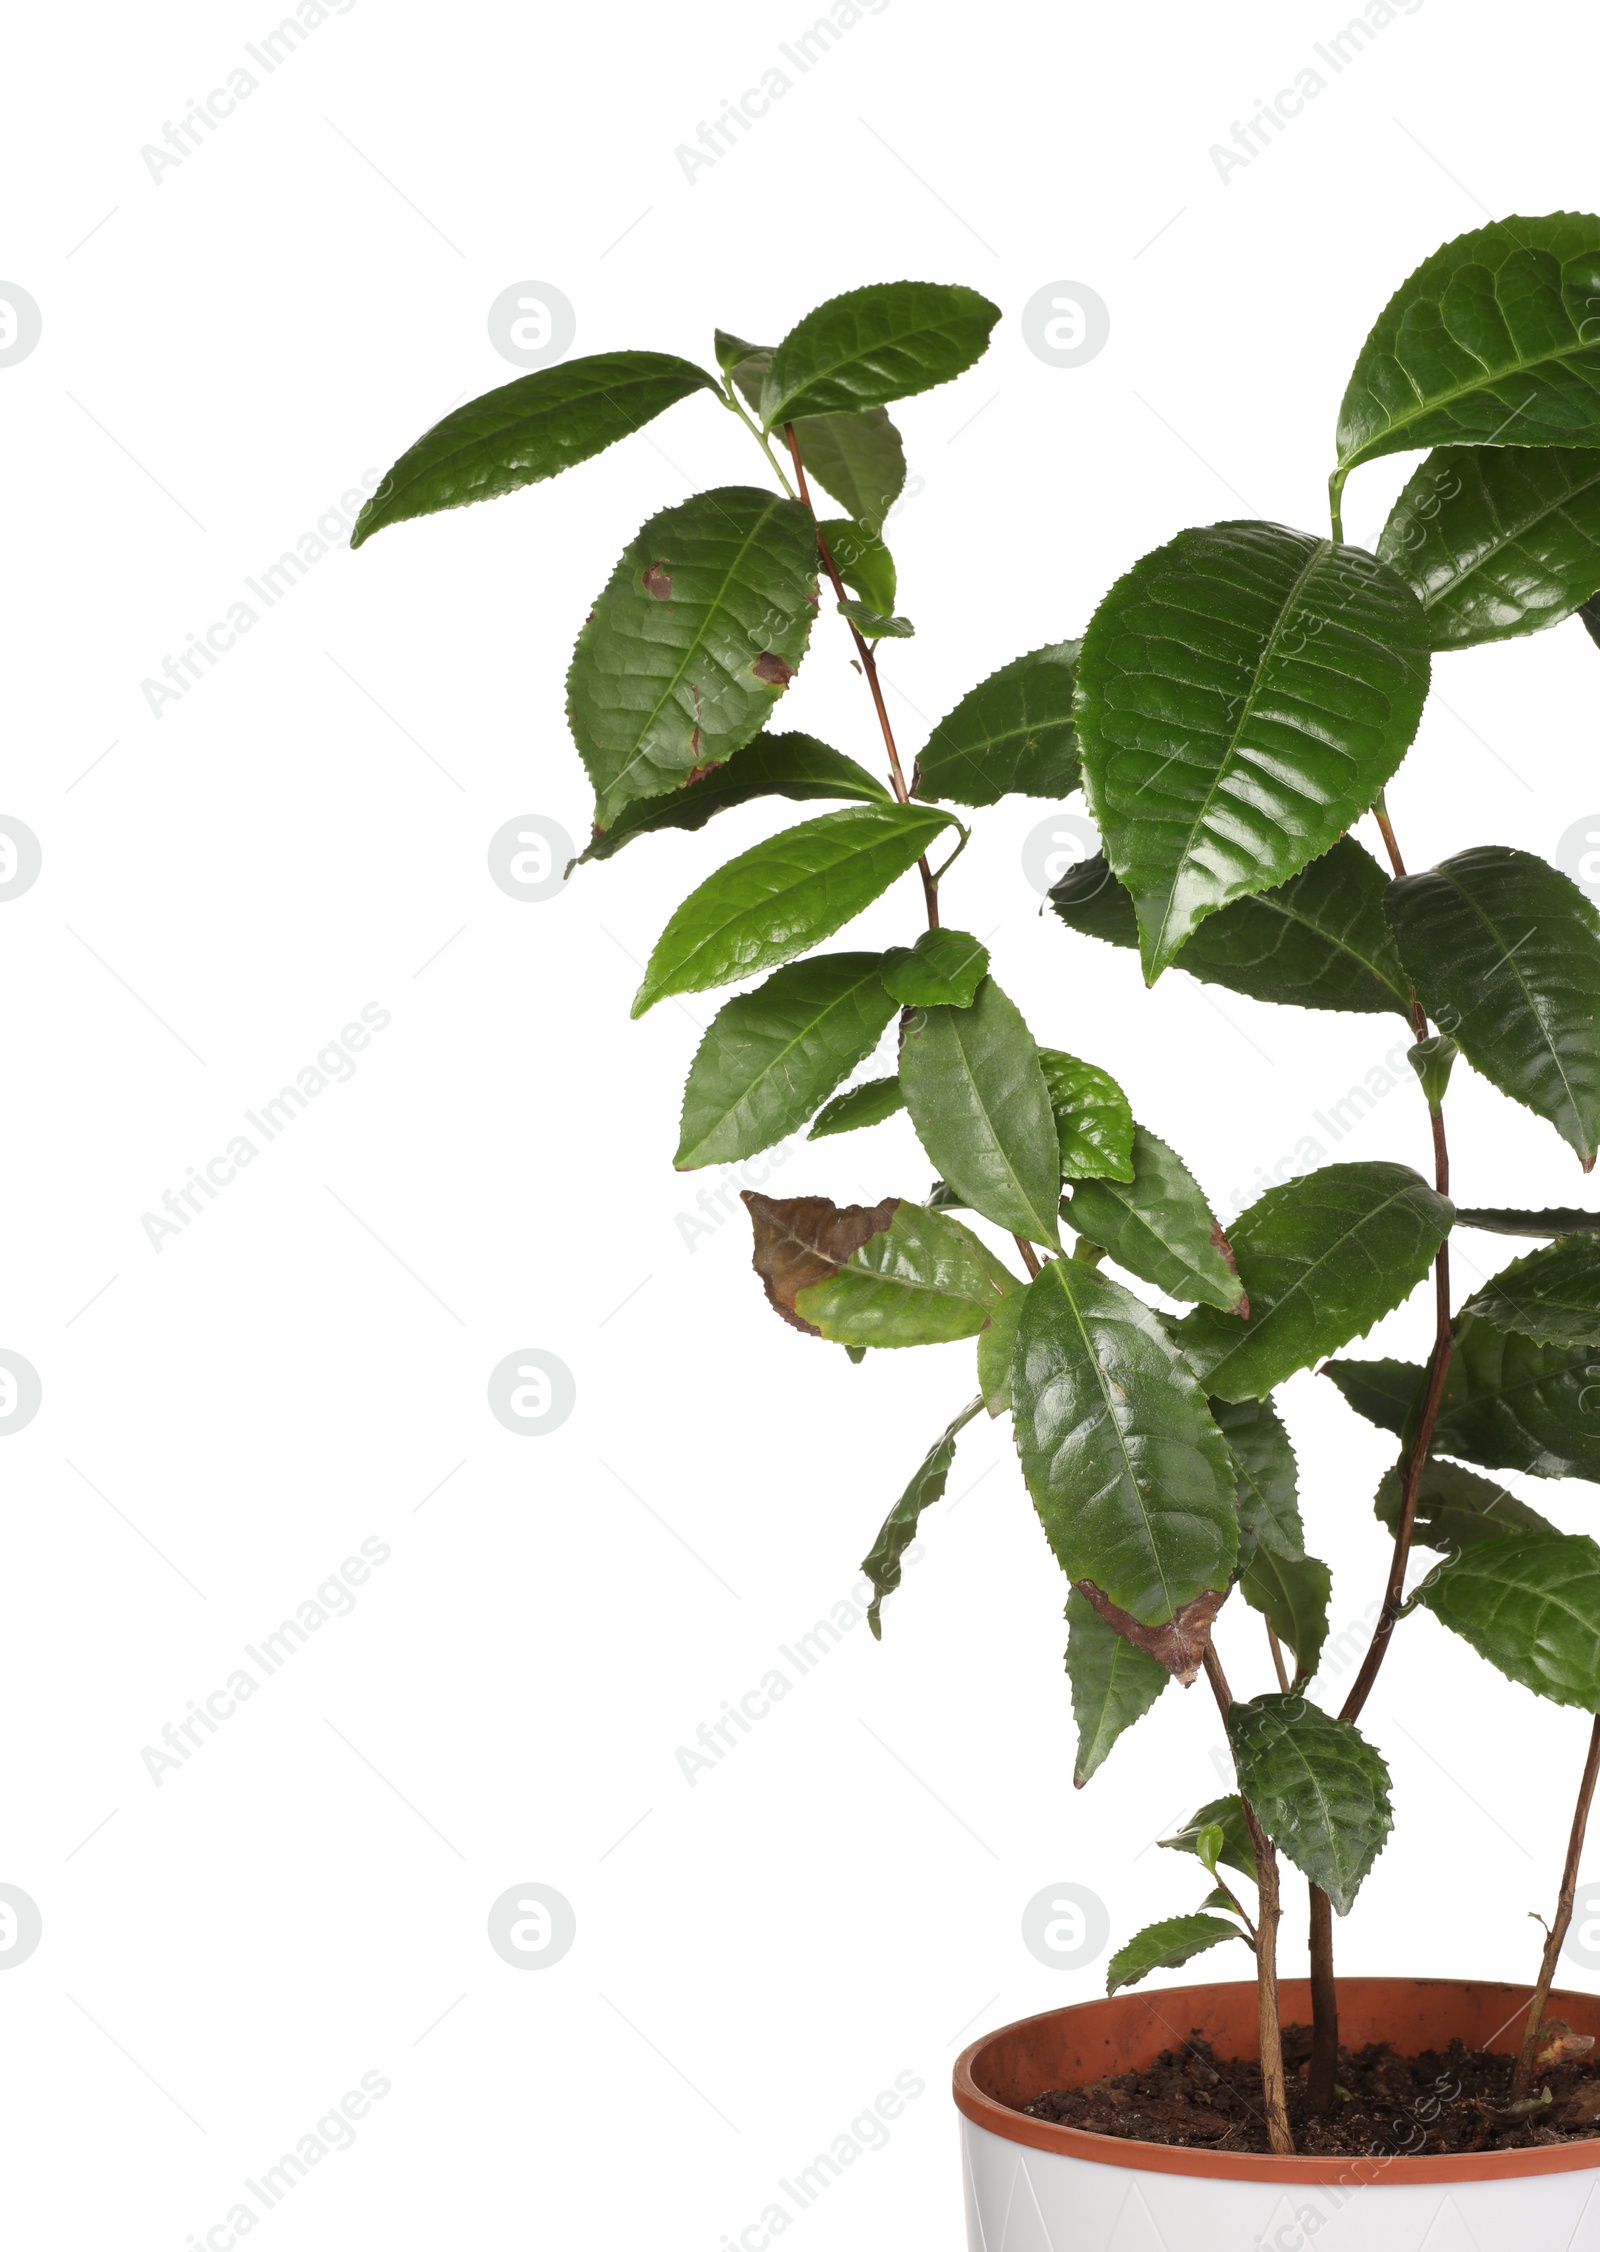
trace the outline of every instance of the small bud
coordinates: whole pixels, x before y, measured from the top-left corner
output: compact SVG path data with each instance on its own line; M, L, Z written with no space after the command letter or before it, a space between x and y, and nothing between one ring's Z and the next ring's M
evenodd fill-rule
M1448 1035L1439 1034L1413 1045L1408 1051L1408 1060L1420 1080L1431 1114L1439 1113L1454 1062L1459 1052L1457 1045Z

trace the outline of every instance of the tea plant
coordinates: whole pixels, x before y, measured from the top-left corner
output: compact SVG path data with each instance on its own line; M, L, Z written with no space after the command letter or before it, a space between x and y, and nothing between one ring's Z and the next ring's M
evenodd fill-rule
M1009 1412L1026 1487L1063 1573L1080 1786L1168 1687L1206 1675L1224 1717L1240 1784L1167 1843L1198 1858L1211 1889L1198 1909L1140 1931L1111 1961L1110 1991L1238 1937L1256 1956L1263 2085L1273 2148L1291 2150L1275 1973L1282 1856L1308 1879L1315 2025L1307 2106L1336 2102L1332 1913L1346 1914L1392 1826L1387 1767L1356 1724L1402 1619L1421 1605L1515 1683L1555 1703L1600 1712L1600 1554L1479 1472L1599 1478L1600 1214L1452 1207L1443 1105L1457 1058L1552 1125L1589 1171L1600 1135L1600 915L1570 879L1527 851L1489 842L1408 874L1383 796L1419 728L1434 655L1539 630L1584 608L1600 588L1600 219L1563 215L1490 224L1443 247L1398 289L1359 355L1339 417L1330 536L1246 520L1183 530L1112 586L1082 636L1017 657L974 687L932 731L907 776L878 681L878 645L910 637L883 525L906 471L887 405L957 377L984 352L998 309L968 288L905 282L854 290L810 312L772 349L716 333L717 374L665 353L610 351L526 376L449 415L398 460L352 536L542 481L700 393L743 426L771 483L724 485L654 515L626 547L576 638L567 717L597 798L586 863L763 797L832 804L717 867L667 921L632 1008L759 978L720 1008L688 1069L677 1166L742 1160L808 1125L813 1140L907 1114L938 1177L930 1194L858 1206L747 1193L765 1297L790 1327L851 1353L975 1339L977 1388L920 1465L867 1555L874 1634L923 1511L942 1497L963 1426ZM1271 1004L1402 1016L1432 1132L1433 1180L1396 1161L1327 1164L1266 1192L1224 1231L1181 1157L1144 1127L1103 1065L1037 1042L973 936L942 923L943 886L970 833L960 814L1018 792L1059 803L1081 784L1105 846L1051 895L1069 929L1139 953L1148 983L1171 967ZM1331 1359L1325 1373L1400 1449L1372 1504L1391 1541L1380 1614L1352 1688L1336 1712L1309 1696L1327 1631L1330 1572L1304 1547L1294 1455L1273 1395L1410 1298L1432 1274L1436 1324L1427 1363ZM873 706L889 783L835 747L768 724L809 647L825 577ZM1343 540L1340 496L1352 470L1387 453L1427 450L1371 554ZM1517 2074L1522 2095L1550 2049L1542 2014L1571 1901L1600 1744L1598 1720ZM1277 1688L1236 1700L1211 1645L1214 1618L1233 1589L1263 1617ZM925 927L885 952L814 950L915 869ZM1543 1243L1455 1307L1447 1248L1454 1224ZM893 1069L841 1089L898 1022ZM1407 1591L1414 1544L1442 1559ZM1351 832L1370 813L1388 868ZM1021 1271L978 1231L1010 1239Z

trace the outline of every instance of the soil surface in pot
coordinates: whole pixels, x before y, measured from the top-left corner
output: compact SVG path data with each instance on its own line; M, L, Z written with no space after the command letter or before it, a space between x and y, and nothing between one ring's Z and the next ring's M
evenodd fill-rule
M1308 2112L1303 2069L1312 2040L1309 2027L1284 2027L1289 2113L1297 2153L1305 2155L1425 2155L1528 2147L1600 2136L1600 2053L1558 2062L1535 2074L1528 2101L1513 2107L1509 2092L1514 2059L1452 2042L1448 2049L1402 2058L1385 2044L1340 2053L1334 2110L1323 2117ZM1195 2034L1182 2050L1165 2050L1150 2067L1043 2094L1023 2108L1028 2116L1090 2132L1147 2142L1253 2153L1269 2151L1259 2065L1255 2059L1217 2058L1205 2040Z

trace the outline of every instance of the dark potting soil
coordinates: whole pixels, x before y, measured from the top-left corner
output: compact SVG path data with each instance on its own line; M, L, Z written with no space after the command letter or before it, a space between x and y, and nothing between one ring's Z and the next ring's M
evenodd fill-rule
M1282 2033L1288 2079L1287 2107L1297 2153L1302 2155L1407 2156L1530 2147L1600 2136L1600 2057L1594 2052L1535 2073L1528 2098L1517 2108L1509 2098L1513 2059L1453 2043L1446 2049L1403 2058L1385 2044L1340 2053L1333 2111L1319 2117L1308 2112L1303 2066L1310 2049L1310 2028L1290 2025ZM1179 2050L1164 2051L1152 2065L1078 2087L1047 2092L1023 2107L1029 2116L1112 2137L1236 2152L1268 2153L1260 2068L1255 2060L1218 2058L1197 2033Z

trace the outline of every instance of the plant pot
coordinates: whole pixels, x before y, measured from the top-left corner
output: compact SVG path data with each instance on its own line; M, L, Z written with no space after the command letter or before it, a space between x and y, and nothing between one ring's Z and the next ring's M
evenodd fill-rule
M977 2041L956 2062L953 2094L960 2110L970 2252L1310 2252L1451 2252L1600 2252L1600 2141L1447 2156L1277 2157L1115 2139L1026 2117L1018 2107L1046 2091L1141 2067L1197 2030L1221 2056L1257 2055L1256 1986L1245 1982L1130 1993L1021 2020ZM1446 1979L1342 1978L1339 1983L1341 2042L1352 2048L1386 2040L1401 2054L1445 2048L1452 2039L1507 2054L1519 2045L1530 1988ZM1548 2009L1579 2032L1600 2036L1600 1996L1553 1992ZM1280 1989L1284 2023L1310 2021L1309 1982L1284 1980Z

